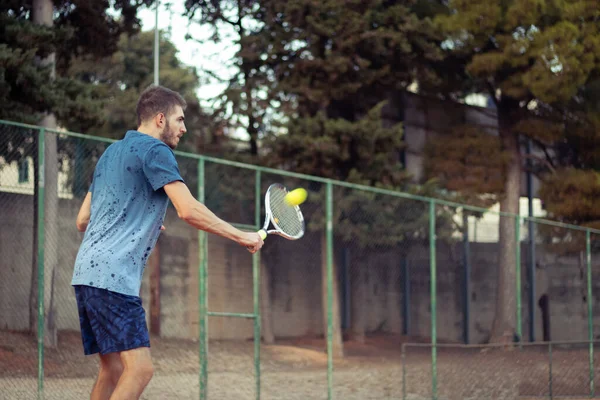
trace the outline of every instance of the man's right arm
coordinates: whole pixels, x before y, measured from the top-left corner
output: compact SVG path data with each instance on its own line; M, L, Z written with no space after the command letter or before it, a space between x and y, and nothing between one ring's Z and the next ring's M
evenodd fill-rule
M165 191L177 211L179 218L198 229L213 233L232 240L248 248L253 253L259 250L263 246L263 241L256 232L244 232L232 226L218 217L203 204L196 200L191 193L186 185L180 181L174 181L164 186Z

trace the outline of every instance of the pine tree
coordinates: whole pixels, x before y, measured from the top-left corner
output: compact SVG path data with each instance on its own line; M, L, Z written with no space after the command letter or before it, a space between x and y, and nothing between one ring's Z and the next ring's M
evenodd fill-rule
M30 20L14 18L13 10L2 9L0 15L0 37L2 43L0 47L0 97L2 104L0 111L0 118L14 120L29 123L38 123L42 112L49 110L57 103L59 98L55 90L55 84L51 78L52 70L51 66L40 68L36 66L35 59L43 59L54 52L63 32L57 32L50 27L33 24Z
M520 137L527 136L544 145L555 143L564 133L560 126L562 106L571 102L586 83L598 71L600 43L598 1L577 0L561 2L539 1L498 1L458 0L449 2L447 14L436 19L446 40L443 44L450 61L448 70L454 73L448 81L458 84L449 90L459 95L468 92L486 93L495 103L498 114L500 146L507 158L504 168L504 187L500 197L500 211L515 214L519 212L520 177L523 160L520 148ZM515 249L517 245L514 235L515 223L514 218L502 218L499 228L500 252L496 315L492 331L492 341L511 341L515 330Z
M3 106L0 110L0 118L36 124L45 112L52 111L55 115L60 126L92 126L100 120L99 103L102 93L97 93L97 87L90 82L64 78L73 57L86 55L97 59L112 54L122 33L134 33L140 29L136 14L139 7L151 4L153 0L142 0L134 2L127 0L105 0L93 2L58 0L52 2L54 19L52 27L36 26L31 20L33 0L22 1L10 0L0 4L0 43L0 96ZM47 68L35 68L33 60L43 58L52 53L56 54L56 79L50 79L51 70ZM117 17L108 10L112 9L121 14Z
M137 128L137 121L135 107L141 92L153 83L153 57L154 33L148 30L131 36L123 34L118 43L115 53L100 59L89 56L82 56L73 59L66 76L73 80L96 82L97 90L102 92L101 100L101 122L89 127L82 125L78 126L86 133L116 139L122 138L127 130ZM206 116L202 113L196 93L199 86L199 77L194 67L184 65L177 56L178 50L166 35L161 35L159 46L160 50L159 80L160 84L181 93L188 105L186 112L186 124L189 132L182 139L181 149L195 152L206 128Z
M582 91L577 103L570 105L570 117L565 125L564 139L555 146L552 168L544 174L539 194L550 218L563 222L600 229L600 201L598 196L600 192L600 156L597 150L600 146L600 78L597 74L591 78ZM582 233L575 234L564 229L548 229L543 231L547 243L559 252L585 252L585 238Z
M399 161L399 154L403 147L401 126L391 121L397 120L393 108L386 105L396 92L405 88L418 76L427 76L430 70L416 67L438 58L441 51L434 41L431 21L425 17L430 11L424 6L426 2L342 1L325 0L320 2L298 0L289 2L271 1L261 2L264 12L261 19L264 23L265 51L263 58L277 83L273 88L279 100L288 108L285 134L275 135L267 144L269 165L314 175L397 190L409 190L409 178ZM355 248L363 254L376 248L380 250L405 248L427 236L424 209L404 200L357 191L336 189L334 196L334 230L337 242ZM334 354L343 355L339 324L337 289L334 289ZM361 318L363 305L354 308L352 331L359 340L365 337L365 318ZM362 269L368 265L361 263L353 266L357 285L353 285L353 302L361 302ZM321 214L307 216L310 222L309 229L322 232L325 222ZM325 200L321 187L319 193L311 192L311 199ZM325 268L323 263L322 283L326 281Z
M593 176L600 171L600 155L597 150L600 146L600 67L582 89L574 104L569 105L571 117L567 122L564 132L565 136L563 141L556 147L556 171L550 175L548 179L542 187L542 196L551 215L561 221L589 226L596 228L600 227L600 217L595 210L590 209L590 204L597 204L597 197L592 193L599 190L600 181ZM580 196L574 196L576 200L581 200L581 205L568 201L567 193L574 191L580 192ZM583 187L578 185L584 182L588 183Z
M300 117L313 116L320 111L325 111L328 118L343 118L349 121L357 121L388 95L405 88L414 80L415 76L425 75L429 69L417 67L428 65L423 61L439 59L441 53L434 40L432 25L426 14L420 19L415 10L422 2L351 1L327 0L319 2L297 0L289 2L268 1L263 3L265 10L263 18L269 23L264 32L273 38L269 43L265 57L277 80L281 98L290 97Z

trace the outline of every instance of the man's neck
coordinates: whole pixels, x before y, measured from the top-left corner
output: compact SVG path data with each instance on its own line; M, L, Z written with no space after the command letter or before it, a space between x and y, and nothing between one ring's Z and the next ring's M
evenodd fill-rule
M154 128L154 129L151 127L147 125L143 124L137 128L137 131L143 134L145 134L160 140L160 132Z

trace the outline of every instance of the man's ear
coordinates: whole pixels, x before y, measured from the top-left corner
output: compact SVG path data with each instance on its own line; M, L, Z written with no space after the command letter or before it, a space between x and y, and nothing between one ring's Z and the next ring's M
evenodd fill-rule
M155 123L158 128L163 128L166 122L166 118L164 114L162 113L158 113L154 118Z

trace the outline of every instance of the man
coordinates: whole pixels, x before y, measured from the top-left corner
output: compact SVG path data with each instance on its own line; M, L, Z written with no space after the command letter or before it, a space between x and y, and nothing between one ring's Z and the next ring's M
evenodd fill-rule
M139 293L144 266L160 234L169 199L173 203L179 217L196 228L233 240L254 253L262 247L263 241L256 232L243 232L220 219L194 198L181 177L173 151L186 131L184 120L185 100L177 93L161 86L151 86L141 94L137 105L138 131L128 131L123 139L109 146L98 161L91 185L77 217L77 229L85 234L76 259L72 281L77 299L83 345L85 355L100 353L100 371L91 394L91 400L109 399L113 400L138 399L152 377L153 369L150 353L149 337Z

